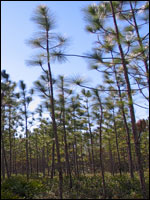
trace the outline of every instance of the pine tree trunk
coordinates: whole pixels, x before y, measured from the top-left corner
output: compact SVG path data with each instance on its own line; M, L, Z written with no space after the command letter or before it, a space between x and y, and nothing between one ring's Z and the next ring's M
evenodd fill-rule
M64 93L64 89L63 80L62 82L62 103L63 117L63 129L64 135L65 149L65 154L67 166L67 175L69 175L70 183L70 188L72 188L72 178L70 166L69 157L68 150L67 137L66 128L65 113L65 104Z
M55 161L55 141L53 141L52 150L52 159L51 172L51 178L52 180L54 175Z
M114 129L115 134L116 146L118 159L119 167L119 171L120 175L122 175L121 164L120 154L119 149L118 136L117 130L115 117L114 112L114 107L113 109L113 115Z
M99 148L100 153L99 151L100 155L99 153L100 157L100 164L102 176L103 187L103 191L104 199L106 198L106 190L105 179L105 175L103 163L103 154L102 150L103 152L102 147L102 129L103 113L103 109L101 101L99 94L97 94L97 96L99 104L100 111L99 126L99 144L100 150Z
M75 108L73 111L73 128L74 134L73 132L74 136L74 144L73 148L74 152L74 157L75 171L77 176L79 176L79 172L78 161L78 151L77 146L76 131L76 125L75 112Z
M2 145L2 140L1 142L1 161L2 165L1 169L2 173L2 178L4 181L5 177L5 166L4 155Z
M32 163L32 155L30 143L29 141L29 152L30 162L29 166L30 164L30 174L32 175L33 170Z
M42 167L43 177L45 177L45 147L43 145L42 150Z
M142 37L141 39L139 31L135 16L134 10L132 4L131 0L130 2L130 5L132 13L134 23L134 27L136 32L138 41L142 51L143 57L144 57L143 60L145 66L146 72L147 82L149 87L149 69L148 62L148 58L145 54L144 52L144 48L142 42Z
M26 141L26 146L25 144L26 152L26 172L27 182L29 179L29 160L28 145L28 133L27 120L27 116L26 103L24 104L25 110L25 127ZM24 100L25 102L25 98L24 96Z
M87 101L87 107L88 121L88 126L90 135L91 145L92 161L92 171L94 175L95 173L95 167L94 158L94 154L93 141L93 137L91 129L90 120L89 114L89 110L88 99Z
M89 161L90 173L92 173L92 165L91 152L89 144L87 148L88 148L88 153Z
M83 144L81 142L81 156L82 164L82 168L83 174L85 174L84 169L84 164L83 151Z
M5 168L6 170L7 175L8 179L10 176L8 166L6 155L6 153L4 145L4 135L3 137L4 129L4 123L5 115L3 115L2 118L1 134L1 138L2 152L3 157L4 161L4 165L5 164L3 169L3 173L5 173ZM3 111L5 114L5 107L4 105ZM3 174L3 177L5 177L5 174Z
M112 152L110 139L108 140L109 144L109 151L110 163L111 169L111 173L114 177L114 166Z
M137 160L139 176L140 176L141 190L142 190L143 198L147 198L146 193L146 188L144 174L143 168L141 160L141 155L137 133L136 123L134 110L132 96L131 92L131 88L128 75L128 71L125 60L124 55L121 44L120 40L118 27L117 24L114 10L112 1L110 1L110 3L112 11L113 19L115 27L117 40L122 62L124 73L124 75L127 87L127 91L128 97L129 107L131 118L132 130L134 138L135 149Z
M103 188L104 200L106 197L106 190L105 181L104 168L103 164L102 151L102 119L100 119L99 135L99 139L100 151L100 165L102 176Z
M9 133L9 149L10 147L9 156L9 173L11 177L12 169L12 143L11 130L11 107L9 104L9 131L8 129Z
M47 151L46 152L47 164L48 178L50 174L49 163L49 154L48 147L49 149L48 144L48 142L46 148Z
M57 127L55 117L55 108L54 101L53 86L53 82L51 70L50 64L50 60L49 45L49 35L48 30L46 30L47 46L46 48L47 52L47 59L48 69L50 88L51 95L50 98L51 109L52 121L53 130L55 138L56 149L57 155L58 168L59 174L59 191L60 199L64 198L63 197L63 178L61 162L60 155L60 149L59 144L57 131Z
M116 82L118 89L119 99L120 97L121 106L120 106L122 114L125 127L127 137L126 135L126 137L128 148L128 156L129 170L131 178L134 178L133 167L132 155L131 148L130 135L129 128L127 122L125 113L124 104L122 98L121 90L120 87L117 75L117 73L115 65L114 66L114 70ZM112 59L113 57L112 53L111 51Z
M78 158L78 152L77 143L76 136L74 137L75 145L75 155L76 169L77 175L79 178L79 171Z
M35 142L36 152L36 168L37 178L39 174L39 162L38 149L37 137L37 133L36 136Z

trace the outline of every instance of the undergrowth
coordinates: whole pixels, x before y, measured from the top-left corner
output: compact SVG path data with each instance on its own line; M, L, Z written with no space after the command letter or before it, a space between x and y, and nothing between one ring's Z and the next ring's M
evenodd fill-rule
M3 181L1 189L1 199L59 199L58 177L54 177L53 179L47 178L49 177L44 178L40 177L37 178L32 176L28 182L24 176L18 175L20 176L13 176L10 178ZM100 175L82 175L78 177L73 176L73 186L70 190L69 185L69 177L65 176L63 182L63 195L64 199L102 199L104 198L103 194L102 179ZM124 174L121 176L117 174L113 176L106 172L105 178L106 184L106 199L142 199L142 194L141 192L139 179L137 174L133 180L132 180L128 174ZM149 193L149 186L149 177L147 172L146 177L147 197Z

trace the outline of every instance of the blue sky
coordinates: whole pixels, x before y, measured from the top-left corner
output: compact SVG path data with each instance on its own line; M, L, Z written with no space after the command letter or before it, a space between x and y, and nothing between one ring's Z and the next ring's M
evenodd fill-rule
M30 67L26 66L25 61L30 58L34 54L34 50L30 47L26 45L25 41L31 38L37 30L36 26L30 19L36 7L41 4L45 4L52 10L56 17L57 26L56 31L67 36L71 39L70 45L67 52L77 54L82 54L90 51L92 47L95 37L85 31L85 25L84 16L81 9L90 4L95 3L94 1L1 1L1 18L2 26L1 24L2 32L1 39L2 43L1 50L1 56L2 60L1 63L2 69L6 69L6 72L10 74L10 79L17 82L22 79L27 85L28 90L33 86L33 81L37 80L41 73L41 69L37 67ZM67 63L61 64L56 63L52 64L52 71L55 77L60 74L63 74L67 76L79 74L82 76L87 77L91 80L91 85L102 83L102 76L94 70L89 70L87 61L82 59L73 57L75 58L69 58ZM136 107L136 111L138 118L145 118L145 116L148 116L148 111L137 108Z
M56 29L59 33L64 34L70 38L70 44L68 48L68 53L82 54L90 50L94 39L92 41L92 35L85 32L85 23L83 19L83 14L81 10L82 8L91 3L93 3L93 1L42 1L3 1L2 4L2 69L6 69L10 76L12 80L18 81L23 78L28 87L32 87L32 82L38 78L42 70L38 67L34 68L26 67L25 60L29 59L31 55L34 55L34 50L30 47L25 44L25 41L31 38L38 28L35 25L30 19L36 7L40 4L44 4L48 6L53 12L56 16L57 27ZM55 75L59 74L63 74L67 75L79 73L84 75L87 74L91 77L96 76L99 83L100 79L100 75L93 71L87 70L87 62L80 58L69 58L68 62L61 64L56 63L52 65L52 70Z

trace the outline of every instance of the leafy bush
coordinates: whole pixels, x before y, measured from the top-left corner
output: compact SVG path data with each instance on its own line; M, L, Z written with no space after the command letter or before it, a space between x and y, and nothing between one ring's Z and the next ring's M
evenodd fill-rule
M1 191L1 199L21 199L21 197L19 197L19 196L15 194L10 191L6 190L7 191Z
M100 177L98 176L89 176L91 177L85 176L81 176L77 177L73 177L73 187L68 193L69 198L74 199L86 199L87 197L91 199L98 199L99 195L102 194L102 181ZM67 184L66 182L65 184Z
M34 195L39 193L45 190L44 189L43 185L40 182L35 180L31 180L27 182L25 178L22 176L15 176L17 177L12 177L8 179L5 180L2 184L2 192L4 197L6 200L6 196L4 196L5 193L5 195L10 196L17 195L26 199L31 199L35 196ZM7 199L13 199L11 198L13 197L9 198Z
M1 199L59 199L59 179L57 175L52 179L45 177L46 178L39 177L35 180L32 179L27 182L25 177L21 176L16 176L5 180L2 184L2 194ZM63 195L64 199L102 199L105 197L103 196L102 177L99 175L92 176L86 175L80 175L79 177L75 176L72 176L73 187L70 190L69 185L69 177L64 175L63 184ZM139 177L135 172L135 178L133 179L130 178L129 174L123 174L121 177L118 173L113 176L109 173L105 173L106 187L106 199L143 199L141 191ZM146 176L146 183L147 191L148 193L149 180Z
M120 176L121 175L117 175L110 177L107 180L106 178L107 192L108 198L120 198L118 199L126 198L131 199L128 197L131 197L131 193L134 197L136 193L137 197L135 198L139 197L141 198L140 182L135 178L132 180L128 175L124 175Z
M133 178L132 180L128 174L123 174L122 176L118 175L112 176L110 174L106 174L105 176L106 180L106 198L109 199L143 199L140 186L140 182L138 177ZM103 193L102 180L101 176L97 175L93 176L85 176L73 177L73 188L64 194L66 198L77 199L102 199L104 198ZM69 184L69 180L68 178L64 178L64 190L66 191Z

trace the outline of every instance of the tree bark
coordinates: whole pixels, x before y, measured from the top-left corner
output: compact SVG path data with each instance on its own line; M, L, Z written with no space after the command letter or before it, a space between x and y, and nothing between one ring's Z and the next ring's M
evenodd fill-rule
M113 115L114 129L115 134L116 146L118 159L119 167L119 171L120 175L122 175L121 162L119 148L118 138L118 134L117 130L115 117L114 112L114 107L113 109Z
M87 107L88 121L88 126L90 135L91 145L92 161L92 169L94 176L95 174L95 168L94 155L93 141L93 135L91 129L90 118L89 111L88 98L87 100Z
M53 179L55 167L55 141L53 141L52 148L52 159L51 172L51 179Z
M108 141L109 145L109 151L110 163L111 169L111 173L114 177L114 165L112 153L111 144L110 138Z
M69 175L70 183L70 188L72 188L72 178L70 166L69 157L68 151L67 136L66 129L65 114L65 104L64 93L64 89L63 80L62 82L62 103L63 117L63 129L64 135L65 149L65 154L67 166L67 175Z
M114 9L112 1L110 1L110 5L112 10L113 19L115 27L116 33L116 35L118 46L120 53L123 67L125 80L126 82L127 87L127 91L128 97L129 107L131 118L132 130L134 138L135 149L137 160L139 176L140 176L141 190L142 190L143 198L147 198L146 193L146 188L144 174L143 167L141 161L141 155L139 143L137 135L138 135L137 132L135 116L134 110L132 97L131 88L128 75L128 68L127 68L124 55L120 40L118 26L116 20Z
M117 75L117 73L115 65L114 66L114 70L116 82L118 88L118 92L121 104L121 106L120 106L122 114L125 127L126 135L126 139L128 147L128 156L129 170L131 178L134 178L133 167L132 154L131 149L130 134L129 128L127 122L125 113L124 104L122 98L122 96L120 86ZM113 54L112 57L113 59Z
M50 93L51 91L50 102L51 106L52 120L53 132L54 132L56 148L57 156L58 165L59 177L59 191L60 199L63 199L63 178L61 162L60 155L60 150L58 138L57 129L56 121L55 116L55 108L54 101L53 86L53 82L51 70L50 64L50 60L49 45L49 34L47 29L46 31L46 35L47 41L46 46L47 44L46 48L47 52L47 59L48 69L50 84Z
M145 66L146 72L147 82L149 87L149 69L148 62L148 58L145 54L144 51L143 42L142 44L142 39L141 39L138 27L136 20L135 14L134 11L132 4L132 3L133 2L129 1L132 13L134 23L134 27L136 32L138 41L142 51L143 57L144 55L143 61Z
M103 163L103 154L102 150L103 152L102 147L102 129L103 113L103 109L101 101L101 99L98 93L97 92L97 97L98 99L100 112L99 125L99 146L100 150L99 148L100 163L101 170L102 176L103 188L104 200L106 197L106 188L105 179L105 175Z
M9 105L9 131L8 129L9 133L9 149L10 147L9 154L9 173L11 177L12 169L12 143L11 130L11 105Z
M26 146L25 144L26 152L26 172L27 182L29 179L29 160L28 145L28 124L27 119L28 121L27 114L27 108L26 101L25 92L23 92L24 100L24 105L25 119L25 127L26 141Z

